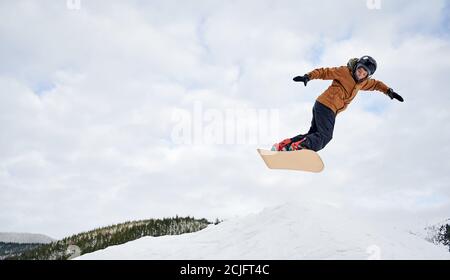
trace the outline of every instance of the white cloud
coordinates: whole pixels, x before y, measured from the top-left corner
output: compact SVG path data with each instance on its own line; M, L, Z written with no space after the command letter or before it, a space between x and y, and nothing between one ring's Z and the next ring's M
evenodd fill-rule
M257 210L297 196L311 197L364 205L370 208L431 211L434 215L445 214L450 207L448 148L450 116L447 109L450 101L447 95L450 47L448 34L443 32L445 1L383 1L382 10L368 10L365 1L326 1L322 2L290 1L275 2L265 1L226 2L132 1L82 1L82 10L67 10L64 1L15 1L0 3L0 34L2 41L0 48L0 156L0 231L18 231L41 232L57 237L124 220L179 214L224 218ZM175 108L191 111L194 102L201 101L203 106L223 112L228 108L278 109L280 113L280 138L269 140L275 142L307 130L311 120L311 107L316 97L328 86L329 82L313 81L306 87L292 82L292 76L303 74L315 67L343 65L349 58L371 53L380 63L375 78L385 81L405 97L405 104L392 101L379 93L361 93L346 111L338 116L333 142L321 153L327 167L320 175L267 170L255 151L257 145L175 145L170 138L173 127L172 113Z

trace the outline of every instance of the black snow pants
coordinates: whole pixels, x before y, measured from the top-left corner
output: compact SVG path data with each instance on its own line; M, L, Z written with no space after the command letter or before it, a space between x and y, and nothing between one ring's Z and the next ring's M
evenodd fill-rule
M301 145L308 149L315 151L318 151L322 149L329 143L333 136L333 132L335 123L336 114L329 108L321 103L316 101L313 107L313 117L310 128L307 134L301 134L290 139L295 143L305 137L307 138Z

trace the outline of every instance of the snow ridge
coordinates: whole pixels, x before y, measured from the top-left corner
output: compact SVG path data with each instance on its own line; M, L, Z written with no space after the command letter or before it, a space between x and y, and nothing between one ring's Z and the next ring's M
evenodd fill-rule
M436 245L413 233L404 226L390 223L381 217L377 219L369 219L353 209L347 209L341 205L316 201L292 202L280 206L267 208L259 213L225 221L217 225L210 225L205 229L197 232L175 236L145 237L122 245L109 247L103 250L84 255L78 259L450 259L450 254L445 246Z
M50 243L54 241L54 239L48 236L41 234L23 233L7 232L3 232L5 233L0 233L0 242L9 243L18 243L22 244L27 243L33 243L46 244Z

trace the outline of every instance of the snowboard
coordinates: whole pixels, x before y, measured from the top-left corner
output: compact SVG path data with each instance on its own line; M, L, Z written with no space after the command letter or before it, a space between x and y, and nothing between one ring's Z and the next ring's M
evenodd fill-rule
M318 154L314 151L305 149L296 151L273 151L261 149L257 149L258 153L264 161L268 168L273 169L279 169L294 170L320 173L324 169L324 165L322 160Z

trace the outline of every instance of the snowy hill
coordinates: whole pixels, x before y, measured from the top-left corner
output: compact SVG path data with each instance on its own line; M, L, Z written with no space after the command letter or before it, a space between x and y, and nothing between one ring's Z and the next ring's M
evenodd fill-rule
M320 202L296 203L292 202L278 207L268 208L259 213L226 221L216 225L211 225L201 231L177 236L145 237L122 245L109 247L103 250L81 256L77 259L450 259L450 254L444 245L436 245L411 232L407 225L389 222L385 217L373 215L369 217L354 209L347 209L341 206Z
M28 244L33 243L46 244L50 243L54 241L52 238L42 234L22 233L14 233L9 232L5 233L0 233L0 242L7 243L18 243L22 244L26 243Z

